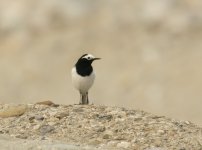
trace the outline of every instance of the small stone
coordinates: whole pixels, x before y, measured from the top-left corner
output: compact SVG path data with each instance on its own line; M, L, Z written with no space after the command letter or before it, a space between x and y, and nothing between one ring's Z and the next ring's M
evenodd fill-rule
M103 134L103 139L108 139L112 137L113 133L112 131L105 131L104 136Z
M41 134L45 134L50 132L54 130L54 127L49 125L45 125L40 127L40 132Z
M84 112L83 108L76 108L71 111L76 112L78 113L81 112Z
M105 115L101 114L97 116L99 120L106 120L110 121L113 117L112 115Z
M101 139L98 139L90 141L90 144L93 145L98 145L103 142L102 141Z
M132 145L128 142L123 141L117 144L118 149L119 148L125 148L126 149L130 147Z
M30 118L29 116L29 120L32 124L34 122L35 116L31 116Z
M78 125L77 128L81 128L82 126L83 125Z
M22 139L27 139L28 137L28 136L24 134L20 134L14 137Z
M109 139L110 137L110 135L108 134L104 134L103 139Z
M117 146L117 141L109 141L107 144L108 146L113 147Z
M5 118L17 116L23 115L27 110L27 105L20 105L18 106L12 106L0 112L0 117Z
M99 126L101 127L97 127L96 130L98 132L103 132L107 129L103 126Z
M160 147L162 142L160 141L162 140L158 139L154 141L154 143L156 147Z
M188 126L190 123L189 121L185 121L185 122Z
M44 120L44 117L40 115L36 115L35 118L35 119L40 121Z
M166 132L163 130L158 130L158 133L163 134Z
M117 123L126 121L125 120L125 118L116 118L115 121Z
M41 126L38 124L33 127L34 130L38 130Z
M41 105L45 105L49 106L58 107L59 105L52 102L53 101L48 100L46 101L38 102L35 104Z
M114 138L116 140L126 140L126 138L120 135Z
M48 125L53 126L57 125L59 123L56 121L51 121L51 119L48 123Z
M56 118L61 119L69 115L69 112L63 112L61 113L57 113L55 116Z

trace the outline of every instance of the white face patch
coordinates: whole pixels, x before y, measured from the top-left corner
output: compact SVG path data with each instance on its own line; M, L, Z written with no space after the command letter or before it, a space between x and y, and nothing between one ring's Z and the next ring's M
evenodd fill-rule
M87 55L82 58L84 58L88 60L91 60L95 58L93 55L89 54L87 54Z

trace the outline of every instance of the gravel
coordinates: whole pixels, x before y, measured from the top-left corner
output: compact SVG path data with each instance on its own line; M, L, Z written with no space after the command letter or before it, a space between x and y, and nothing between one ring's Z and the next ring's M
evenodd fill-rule
M202 129L196 125L188 121L182 121L169 118L162 116L158 116L139 110L134 110L118 107L114 107L90 105L48 105L45 103L40 103L36 104L19 105L15 104L0 104L0 114L5 117L0 118L0 145L5 147L1 149L12 149L12 145L19 149L52 149L56 150L67 149L127 149L154 150L182 149L187 150L193 149L196 150L202 149ZM9 116L5 114L9 112ZM22 107L23 111L19 110ZM16 107L16 114L14 113ZM12 110L12 114L11 112L7 110Z

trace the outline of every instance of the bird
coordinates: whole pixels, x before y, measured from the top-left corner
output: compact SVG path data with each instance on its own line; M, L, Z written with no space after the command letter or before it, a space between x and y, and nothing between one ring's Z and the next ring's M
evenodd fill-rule
M98 58L94 57L92 54L83 54L78 60L72 69L71 73L72 77L72 82L75 88L79 91L80 95L80 100L79 104L86 105L84 104L89 104L88 92L89 90L92 86L94 82L95 78L95 73L93 69L92 64L95 60L98 60L102 58Z

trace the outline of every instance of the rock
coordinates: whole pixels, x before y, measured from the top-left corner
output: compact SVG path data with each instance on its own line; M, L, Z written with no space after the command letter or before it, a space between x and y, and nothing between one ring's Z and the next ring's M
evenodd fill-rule
M162 141L159 139L155 139L154 144L157 148L158 147L162 146L161 143L162 145Z
M41 121L44 120L44 117L40 115L36 115L34 118L37 120Z
M60 105L53 103L53 102L48 100L48 101L37 102L36 104L41 105L45 105L49 106L58 107Z
M108 139L112 136L108 134L104 134L103 137L103 139Z
M34 121L35 117L36 116L32 116L28 118L31 123Z
M19 116L23 114L27 111L27 105L19 105L17 106L12 106L4 110L0 111L0 117L5 118L10 117Z
M163 130L158 130L157 132L160 134L165 134L165 131Z
M111 147L116 147L118 142L116 141L110 141L106 144Z
M41 126L40 129L40 133L43 135L50 132L54 130L54 127L49 125L43 125L45 126Z
M24 134L20 134L14 137L22 139L27 139L28 137L29 136Z
M190 123L189 121L185 121L185 122L188 126Z
M61 113L57 113L55 116L56 118L61 119L69 115L69 112L63 112Z
M132 145L128 142L123 141L117 144L118 149L119 148L123 148L127 149Z
M107 115L103 114L99 114L101 115L97 115L97 118L100 120L106 120L110 121L112 119L112 115L109 115L105 114Z
M126 140L126 139L123 135L119 135L113 138L116 140Z
M83 112L84 112L83 108L77 108L73 109L73 112L78 112L76 113Z
M107 129L103 126L98 126L94 128L96 129L95 130L98 132L103 132Z
M37 130L42 126L40 124L37 124L33 126L34 131L35 130Z
M91 140L89 144L92 145L96 146L97 145L101 144L102 143L102 139L94 139L96 140Z
M113 136L113 132L109 130L107 130L104 132L103 139L109 139Z

